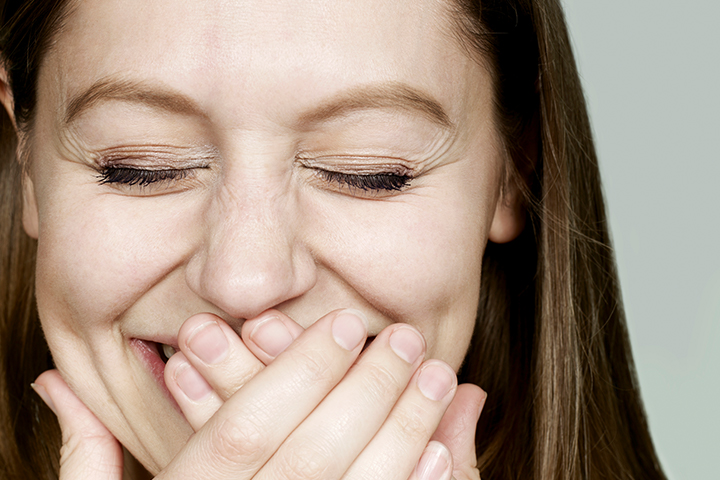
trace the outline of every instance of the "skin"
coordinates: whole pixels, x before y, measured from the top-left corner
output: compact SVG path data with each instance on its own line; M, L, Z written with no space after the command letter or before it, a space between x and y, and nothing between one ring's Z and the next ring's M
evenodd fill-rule
M171 478L194 470L211 478L272 478L281 472L300 471L297 457L309 455L327 478L358 477L391 460L398 465L386 478L409 478L424 450L471 468L472 437L484 394L468 386L457 387L454 375L464 358L475 320L482 256L487 241L510 241L522 227L513 193L501 198L503 156L493 119L491 77L455 40L445 3L430 1L283 2L109 1L80 2L41 68L35 125L24 141L29 160L25 186L24 229L38 240L37 299L43 327L58 369L38 379L40 393L57 410L67 442L94 436L102 439L107 458L118 459L117 438L150 472ZM125 168L182 170L182 177L144 186L99 182L109 165ZM409 184L393 191L353 187L321 172L355 175L411 174ZM163 381L154 376L135 339L171 344L180 351L166 365ZM133 86L132 91L112 90L80 109L68 123L64 117L82 93L101 82ZM410 90L428 98L445 111L446 123L424 105L397 99ZM217 446L229 421L242 430L227 437L248 447L225 450ZM66 453L65 479L87 467L88 458ZM333 431L343 448L314 442ZM256 425L267 437L253 437L247 426ZM366 335L376 338L360 357ZM209 362L202 359L205 350L218 354ZM428 398L428 389L444 394Z

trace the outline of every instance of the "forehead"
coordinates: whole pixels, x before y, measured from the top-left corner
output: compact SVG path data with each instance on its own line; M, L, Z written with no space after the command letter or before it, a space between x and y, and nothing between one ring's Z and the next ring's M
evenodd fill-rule
M232 98L233 113L265 112L282 112L290 105L302 106L358 85L388 82L400 82L431 94L451 109L460 105L469 71L476 73L477 65L466 57L454 38L448 3L434 0L356 0L349 2L330 0L262 0L252 1L173 0L87 0L77 3L45 64L62 103L101 80L108 78L153 81L190 95L205 109L228 108L227 99Z

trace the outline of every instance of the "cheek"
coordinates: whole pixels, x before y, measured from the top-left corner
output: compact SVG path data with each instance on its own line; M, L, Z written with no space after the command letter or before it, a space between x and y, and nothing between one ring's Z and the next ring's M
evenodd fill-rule
M184 261L190 242L187 225L197 221L194 210L188 207L187 202L175 202L160 197L146 201L110 195L101 196L83 195L84 188L71 189L73 197L64 196L61 191L50 193L42 204L46 207L41 210L41 232L38 243L37 296L42 319L49 313L66 321L81 324L80 332L88 332L99 326L105 326L118 317L158 280Z
M321 260L377 310L393 321L409 323L419 328L428 339L428 354L459 367L465 349L460 346L469 341L475 318L479 293L481 262L487 235L486 213L482 202L475 196L444 192L419 191L402 199L383 201L362 201L342 198L324 205L324 225L313 224L308 228L325 233Z
M141 209L137 201L130 207L128 198L93 194L88 186L77 185L66 189L45 189L39 198L41 227L38 245L36 293L43 329L57 367L80 398L120 440L148 465L166 465L190 433L187 425L175 411L167 406L163 395L127 346L121 330L123 315L155 283L182 262L186 243L179 231L186 231L184 220L192 221L192 213L183 202L161 204L149 200Z
M379 215L373 218L372 213L367 211L353 221L351 216L339 228L337 258L341 259L335 267L341 269L365 295L404 318L421 311L433 315L445 315L452 301L451 297L457 296L477 273L478 260L481 252L480 229L456 218L457 212L447 211L444 207L434 211L425 209L421 213L415 206L406 206L396 215Z

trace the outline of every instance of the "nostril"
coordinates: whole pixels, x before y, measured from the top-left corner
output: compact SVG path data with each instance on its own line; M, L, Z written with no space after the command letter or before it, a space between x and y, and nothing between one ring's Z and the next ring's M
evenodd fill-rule
M255 318L264 312L303 295L315 286L317 273L314 261L294 258L271 258L270 254L263 256L261 251L255 258L240 263L237 258L226 260L224 255L210 255L208 259L191 261L186 272L188 286L198 295L215 306L226 315L234 319Z
M301 296L314 287L317 274L314 256L293 228L296 222L286 219L284 214L275 211L257 212L263 206L245 206L255 212L248 218L245 211L237 210L229 211L227 204L207 212L206 230L195 246L196 251L189 258L185 273L187 285L198 295L232 318L254 318L269 309Z

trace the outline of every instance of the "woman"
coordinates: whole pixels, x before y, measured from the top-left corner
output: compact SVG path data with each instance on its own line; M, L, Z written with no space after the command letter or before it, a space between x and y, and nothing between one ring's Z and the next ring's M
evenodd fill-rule
M120 478L124 445L126 474L220 478L479 478L664 478L650 441L633 371L586 112L559 5L555 1L418 2L252 2L226 3L157 1L6 2L3 7L4 200L5 306L2 321L2 464L6 478ZM60 421L27 388L37 377L35 388Z

